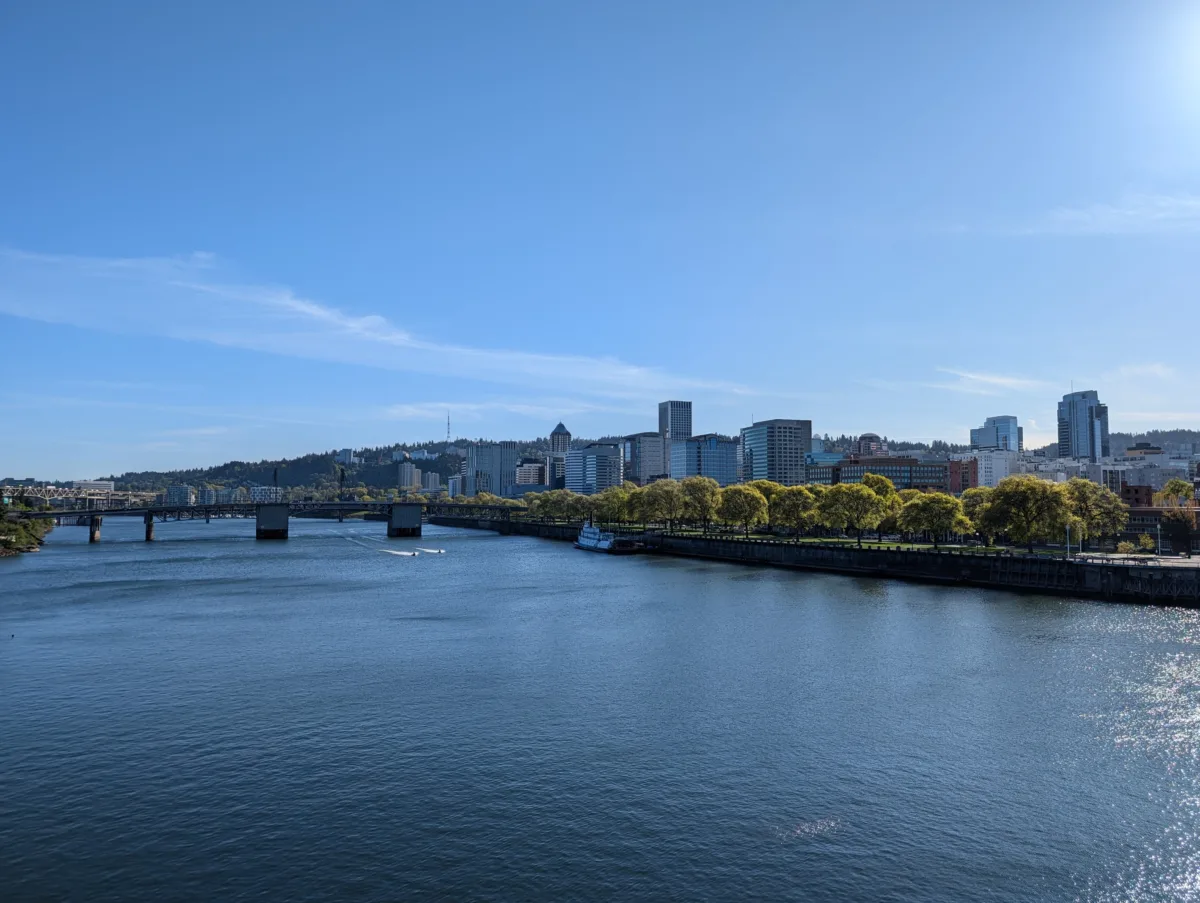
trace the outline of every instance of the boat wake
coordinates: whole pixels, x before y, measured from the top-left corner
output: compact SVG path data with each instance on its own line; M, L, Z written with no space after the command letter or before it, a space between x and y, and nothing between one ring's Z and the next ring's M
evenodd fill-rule
M378 551L388 554L406 557L415 557L420 553L416 551L400 551L385 549L379 549Z
M418 547L418 552L424 552L430 554L445 554L445 549L433 549Z

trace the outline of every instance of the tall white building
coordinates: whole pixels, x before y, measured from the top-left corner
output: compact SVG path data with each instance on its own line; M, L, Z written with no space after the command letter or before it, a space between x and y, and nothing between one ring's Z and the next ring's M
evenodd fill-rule
M741 430L741 476L744 481L769 480L787 486L803 484L806 478L806 455L812 452L812 420L773 419L757 422Z
M410 461L401 461L398 465L398 486L402 489L406 489L421 488L422 471Z
M1021 472L1021 454L1016 451L994 448L987 448L964 453L951 454L951 460L962 460L975 459L978 463L978 485L982 487L995 487L1001 480L1010 475Z
M1058 457L1063 458L1074 458L1087 459L1094 463L1111 454L1109 436L1108 411L1107 406L1099 402L1097 392L1092 389L1064 395L1058 406Z
M107 480L77 480L72 483L73 487L80 490L97 490L110 492L115 491L115 481Z
M347 448L339 451L335 456L336 463L348 466L362 463L361 458L354 455L352 449Z
M686 439L692 437L692 401L676 401L663 401L659 405L659 435L668 442L678 439Z
M566 488L571 491L587 495L595 494L614 486L620 486L623 481L623 453L621 448L616 445L593 443L581 449L572 450L566 457Z
M442 487L440 474L433 472L424 472L421 477L421 489L428 491L439 491Z

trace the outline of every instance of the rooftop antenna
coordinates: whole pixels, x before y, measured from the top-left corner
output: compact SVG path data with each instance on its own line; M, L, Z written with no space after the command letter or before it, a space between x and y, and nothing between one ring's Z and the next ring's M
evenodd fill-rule
M448 410L447 415L447 444L450 444L451 440L450 412Z

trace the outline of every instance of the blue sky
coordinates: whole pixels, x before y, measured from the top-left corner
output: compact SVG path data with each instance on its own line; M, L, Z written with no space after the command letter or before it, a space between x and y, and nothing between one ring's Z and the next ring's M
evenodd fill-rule
M817 431L961 440L988 415L1017 414L1033 444L1051 440L1056 400L1072 386L1099 390L1116 429L1200 426L1194 342L1200 280L1200 5L1181 2L838 3L766 2L545 3L9 3L0 16L0 475L71 479L130 469L181 467L443 436L449 410L456 435L497 438L545 435L560 418L579 436L655 429L658 400L692 398L696 431L735 432L753 417L811 417Z

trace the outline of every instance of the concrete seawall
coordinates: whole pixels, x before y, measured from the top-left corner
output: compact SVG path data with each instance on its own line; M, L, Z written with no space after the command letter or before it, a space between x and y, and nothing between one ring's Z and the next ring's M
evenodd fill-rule
M1200 568L1096 563L1050 558L947 552L881 550L764 540L743 541L734 539L660 535L651 533L642 537L648 552L731 562L940 583L1046 593L1124 602L1200 607ZM431 516L430 523L566 541L576 538L578 525Z

